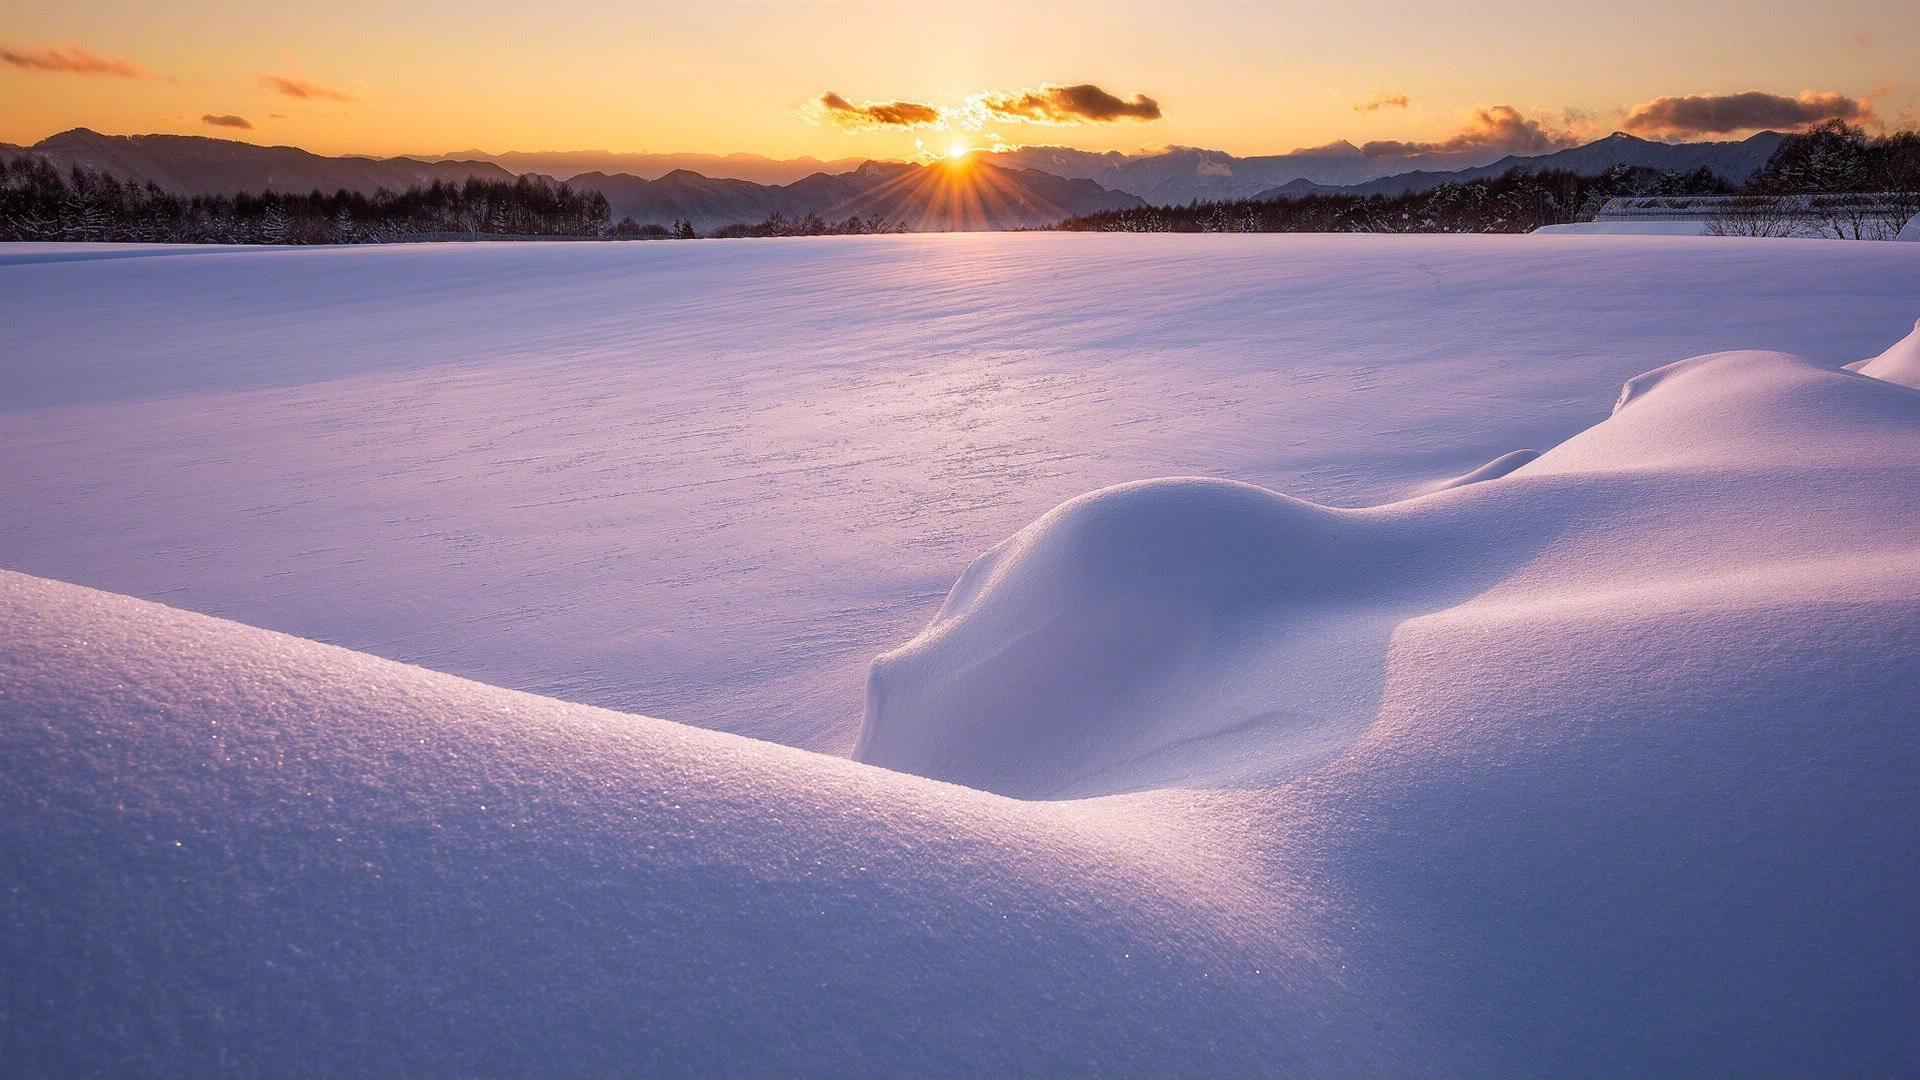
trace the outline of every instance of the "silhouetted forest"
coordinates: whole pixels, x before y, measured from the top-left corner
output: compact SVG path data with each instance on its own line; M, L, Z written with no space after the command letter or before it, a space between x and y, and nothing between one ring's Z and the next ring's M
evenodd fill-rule
M1524 233L1540 226L1591 218L1608 199L1621 195L1688 195L1732 193L1733 187L1706 168L1689 174L1664 173L1644 168L1618 166L1599 176L1582 176L1566 171L1530 171L1517 168L1499 177L1444 184L1423 192L1394 195L1315 194L1291 198L1197 202L1182 206L1153 206L1089 215L1064 221L1061 228L1072 231L1190 232Z
M1877 137L1869 136L1863 129L1838 121L1831 121L1786 139L1758 174L1746 185L1741 194L1778 195L1856 193L1920 193L1920 131L1899 131Z
M815 212L798 218L788 218L777 210L763 222L756 224L740 224L725 226L710 233L714 238L779 237L880 234L906 231L903 223L887 221L878 215L864 217L853 215L838 221L828 221Z
M369 243L464 237L585 238L674 235L674 230L609 224L609 204L602 194L526 177L511 182L470 179L463 184L440 182L399 193L277 193L182 197L154 186L124 183L113 176L77 167L64 175L41 158L24 155L0 161L0 240L303 244Z

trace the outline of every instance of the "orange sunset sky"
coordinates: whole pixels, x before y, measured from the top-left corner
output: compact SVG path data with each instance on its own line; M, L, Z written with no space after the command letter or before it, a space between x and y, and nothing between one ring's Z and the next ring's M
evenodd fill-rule
M1877 127L1911 125L1920 109L1920 22L1911 0L1842 0L1832 3L1701 3L1350 5L1311 3L997 3L918 7L839 3L581 3L538 5L482 0L243 6L218 0L94 0L81 4L5 0L0 18L0 140L27 143L76 125L112 133L191 132L333 153L430 154L466 149L752 152L776 156L897 157L1006 143L1131 150L1179 143L1257 155L1346 140L1567 142L1622 128L1652 137L1722 138L1836 114ZM1064 98L1059 87L1097 87L1101 97Z

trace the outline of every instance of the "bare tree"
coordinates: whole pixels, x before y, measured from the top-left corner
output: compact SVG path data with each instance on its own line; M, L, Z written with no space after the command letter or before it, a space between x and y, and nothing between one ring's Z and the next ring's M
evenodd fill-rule
M1708 224L1707 234L1718 236L1775 238L1791 237L1800 234L1805 227L1804 215L1794 198L1770 195L1729 196Z

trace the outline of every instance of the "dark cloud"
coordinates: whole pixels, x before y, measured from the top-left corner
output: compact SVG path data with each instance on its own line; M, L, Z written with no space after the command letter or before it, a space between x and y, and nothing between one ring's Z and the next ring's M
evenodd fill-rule
M201 117L203 123L210 126L250 130L254 126L243 117L231 114L206 114Z
M1715 96L1661 97L1634 107L1624 122L1625 131L1664 135L1716 134L1765 128L1796 129L1833 119L1861 122L1875 119L1869 102L1833 92L1804 92L1796 98L1752 91L1743 93Z
M1365 143L1359 150L1368 157L1407 157L1430 154L1454 154L1480 152L1492 152L1502 154L1536 154L1562 149L1576 144L1579 140L1569 131L1548 131L1539 121L1526 118L1511 106L1498 105L1476 111L1471 123L1460 132L1444 140L1433 142L1416 142L1384 140Z
M854 128L905 127L925 127L938 123L941 118L939 110L932 106L908 101L872 102L856 105L835 92L828 92L819 99L819 104L829 119L842 126Z
M1078 84L1067 86L1046 85L1034 90L982 94L973 99L991 119L1046 124L1075 124L1089 122L1115 122L1122 119L1153 120L1161 118L1162 113L1158 102L1143 94L1136 94L1132 101L1122 99L1093 84Z
M274 90L285 96L301 99L311 99L350 102L355 101L353 97L341 91L302 80L274 75L263 75L260 80L262 85Z
M0 60L12 66L32 71L127 78L145 78L147 73L130 61L99 56L79 47L27 49L0 48Z
M1405 95L1394 95L1380 97L1354 106L1354 111L1370 113L1379 111L1386 108L1407 109L1410 105L1410 99Z

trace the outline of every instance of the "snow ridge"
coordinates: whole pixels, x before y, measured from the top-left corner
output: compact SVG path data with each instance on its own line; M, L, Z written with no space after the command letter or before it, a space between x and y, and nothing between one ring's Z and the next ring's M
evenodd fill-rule
M1848 369L1873 378L1913 388L1920 389L1920 320L1916 320L1914 331L1879 355L1870 359L1847 365Z

